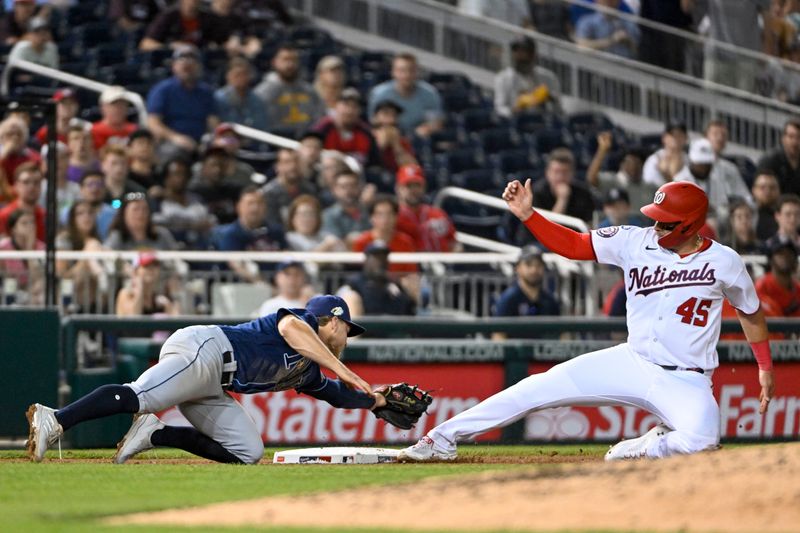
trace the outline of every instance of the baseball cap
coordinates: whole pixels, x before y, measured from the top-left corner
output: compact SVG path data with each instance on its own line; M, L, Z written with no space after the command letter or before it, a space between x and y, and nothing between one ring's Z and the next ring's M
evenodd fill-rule
M281 262L276 265L275 272L280 272L287 269L294 267L299 268L305 272L304 264L300 261L295 259L288 259Z
M426 184L426 179L423 170L419 165L413 164L407 164L409 165L404 165L399 168L396 175L396 184L404 186L413 183L417 183Z
M139 266L146 267L151 265L160 263L155 253L147 251L139 253L137 257L134 260L133 264L134 268L138 268Z
M350 313L348 305L341 297L333 295L322 295L311 298L306 305L306 309L317 317L330 316L338 317L350 326L350 330L347 337L359 336L365 332L365 328L351 321Z
M210 142L203 153L203 157L207 157L210 155L217 153L227 156L232 155L230 150L234 147L238 147L237 141L227 137L217 137Z
M222 122L215 128L214 133L214 137L219 137L224 135L228 133L233 133L237 135L234 124L229 122Z
M530 260L531 259L538 259L541 261L543 261L541 248L535 245L527 245L520 250L520 254L517 261L518 263Z
M176 48L172 55L172 59L175 60L189 58L194 59L200 61L200 53L197 47L193 45L187 44Z
M127 101L126 92L125 88L121 86L110 86L103 91L99 99L99 104L109 104L121 100Z
M712 164L715 160L715 155L709 139L701 138L691 142L689 153L689 162L695 164Z
M630 204L629 196L626 190L620 187L613 187L607 191L603 201L603 205L611 204L619 201L623 201Z
M338 101L354 101L360 104L361 102L361 95L358 90L352 87L348 87L343 90L339 96Z
M369 243L364 250L364 254L384 254L388 255L390 252L388 245L384 240L376 239Z
M60 102L64 100L69 99L77 100L77 96L75 92L72 88L62 88L57 90L53 93L52 100L56 102Z

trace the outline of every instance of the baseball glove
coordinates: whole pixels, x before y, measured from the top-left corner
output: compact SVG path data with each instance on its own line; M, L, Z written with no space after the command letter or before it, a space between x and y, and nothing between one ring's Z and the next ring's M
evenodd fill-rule
M372 410L375 416L399 428L407 430L412 428L419 419L427 410L433 399L429 394L416 386L412 387L405 382L384 387L376 392L385 397L386 405Z

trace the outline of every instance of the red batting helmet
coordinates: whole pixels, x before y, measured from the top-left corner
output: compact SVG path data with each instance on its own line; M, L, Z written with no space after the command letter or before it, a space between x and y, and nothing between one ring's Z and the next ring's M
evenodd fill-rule
M654 195L654 202L641 208L641 213L658 222L679 224L669 234L659 239L659 245L665 248L673 248L679 246L698 232L705 222L708 208L708 199L703 189L693 183L682 181L684 182L671 182L661 186Z

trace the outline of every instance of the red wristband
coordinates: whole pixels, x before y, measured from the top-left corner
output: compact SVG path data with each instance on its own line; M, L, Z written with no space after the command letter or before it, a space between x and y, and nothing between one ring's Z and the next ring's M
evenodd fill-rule
M751 348L760 370L769 371L773 369L771 351L768 340L764 340L758 342L750 343Z

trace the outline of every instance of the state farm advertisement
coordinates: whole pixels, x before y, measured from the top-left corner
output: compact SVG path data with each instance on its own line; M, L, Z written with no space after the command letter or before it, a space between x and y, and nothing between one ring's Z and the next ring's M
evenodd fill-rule
M320 444L365 442L376 443L399 443L414 442L435 426L485 399L503 388L504 380L504 367L499 363L456 364L380 364L352 363L347 365L374 387L403 381L419 385L422 389L430 391L435 400L413 430L400 430L378 419L368 410L337 409L322 401L291 391L236 396L256 423L266 444L287 443L316 443ZM189 425L187 420L174 408L159 414L164 422L175 425ZM500 439L500 430L494 430L479 437L478 441L496 441Z
M800 363L783 363L775 366L777 391L766 414L762 416L758 412L760 387L758 383L758 372L755 363L740 364L722 364L713 375L714 393L720 407L721 438L764 439L776 439L797 438L800 434ZM549 409L533 413L525 419L525 439L535 441L553 441L564 440L587 441L616 441L639 436L661 421L658 418L644 410L628 406L609 406L605 407L568 407ZM529 373L542 373L554 365L537 363L529 365Z

